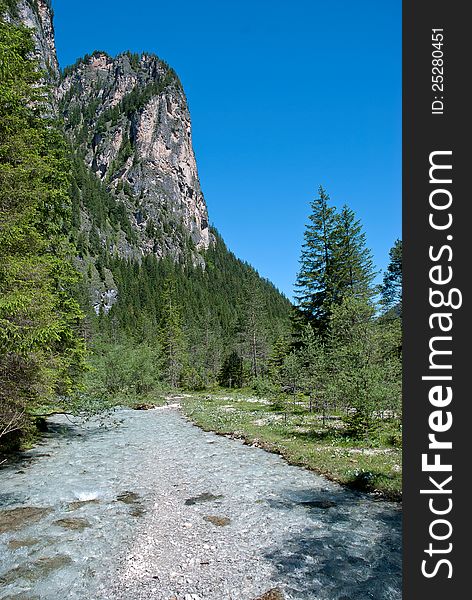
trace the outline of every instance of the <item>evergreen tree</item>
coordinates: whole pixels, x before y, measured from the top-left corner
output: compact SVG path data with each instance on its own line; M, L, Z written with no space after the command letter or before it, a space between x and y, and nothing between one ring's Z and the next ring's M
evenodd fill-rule
M346 294L358 297L370 298L373 294L372 282L375 276L372 255L366 244L366 237L359 220L356 220L354 212L348 206L344 205L340 213L336 217L336 223L334 253L334 274L336 286L336 290L333 301L339 303Z
M299 292L296 297L299 309L314 323L318 332L325 334L332 306L341 303L346 295L370 298L373 294L372 282L375 275L371 253L366 246L366 241L360 221L356 219L353 211L345 205L338 215L334 207L329 206L329 197L324 189L320 186L319 197L311 203L312 212L309 218L310 222L305 231L300 263L301 267L296 284ZM299 344L304 324L294 317L296 340Z
M295 404L296 395L301 387L302 370L303 368L300 358L300 356L296 351L292 350L285 358L281 371L281 381L284 391L292 394L293 400Z
M71 219L69 191L69 164L64 138L53 121L44 117L47 112L47 97L36 62L31 58L34 46L30 30L0 20L0 343L0 432L24 427L27 420L25 416L35 401L51 398L55 394L68 395L83 368L84 344L77 331L82 312L71 295L79 278L70 261L76 250L66 241Z
M184 336L181 312L181 309L176 299L175 285L172 280L167 280L162 295L162 312L160 322L159 340L162 350L163 368L165 379L173 388L178 387L186 360L186 341Z
M336 288L333 278L335 232L336 226L335 209L329 206L329 197L325 190L320 186L319 191L319 197L311 202L311 213L309 217L310 223L306 226L300 261L300 270L297 278L296 285L298 292L296 299L300 308L310 319L314 319L321 329L325 324L329 314L329 307L334 300Z
M315 333L309 322L305 327L302 338L303 343L299 352L302 366L301 378L301 385L309 398L309 408L310 412L314 409L322 409L323 419L326 415L329 401L329 396L328 392L330 375L330 362L325 342L322 338Z
M221 326L217 319L208 306L202 310L204 316L201 328L197 323L188 324L186 328L189 348L189 353L192 357L192 370L187 375L188 386L194 389L202 389L210 386L215 382L222 363L223 348L222 331Z
M286 357L287 357L291 350L291 339L286 335L281 335L274 342L268 361L268 366L269 376L274 380L278 379Z
M248 359L251 365L251 377L256 378L263 373L265 365L265 359L267 354L266 333L266 313L258 278L255 273L252 273L244 284L242 301L244 307L244 311L242 315L242 328L241 335L244 352Z
M402 312L402 240L397 239L389 252L390 259L387 271L384 275L383 279L383 283L381 287L382 305L386 311L392 311L400 316Z
M329 350L331 363L333 367L331 385L332 391L344 405L347 411L346 422L350 434L356 437L364 437L374 432L379 418L385 410L398 411L400 402L400 357L398 353L398 330L384 326L375 319L373 306L364 299L351 296L346 296L341 304L334 307L330 321Z
M222 366L219 376L219 381L220 385L230 388L238 388L243 386L243 360L236 351L232 351L225 359Z

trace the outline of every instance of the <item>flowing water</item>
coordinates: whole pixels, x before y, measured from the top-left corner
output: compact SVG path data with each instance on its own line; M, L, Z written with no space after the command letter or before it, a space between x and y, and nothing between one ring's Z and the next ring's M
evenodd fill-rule
M103 600L251 600L276 587L286 599L341 600L391 600L401 598L401 512L399 506L347 490L308 471L286 464L280 457L227 438L203 432L185 420L176 410L166 408L147 411L118 410L114 415L114 423L104 427L98 422L78 423L61 414L49 420L49 431L40 445L0 470L0 598L4 600L71 599Z

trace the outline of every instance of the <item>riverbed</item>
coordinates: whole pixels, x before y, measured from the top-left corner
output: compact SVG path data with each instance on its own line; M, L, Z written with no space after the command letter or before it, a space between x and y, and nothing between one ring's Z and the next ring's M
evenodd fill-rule
M117 410L108 418L85 422L60 414L48 419L49 430L39 445L0 469L0 600L74 599L107 600L252 600L269 591L288 600L396 600L401 598L401 506L348 490L302 468L288 465L281 457L199 429L185 419L176 408L166 407L145 411Z

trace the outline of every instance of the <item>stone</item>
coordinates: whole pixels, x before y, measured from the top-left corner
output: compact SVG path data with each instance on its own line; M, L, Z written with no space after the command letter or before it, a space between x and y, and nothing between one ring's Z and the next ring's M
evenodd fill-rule
M217 500L223 498L223 495L216 495L209 493L203 493L199 495L185 500L185 505L193 505Z
M306 501L299 503L303 506L309 508L317 508L326 509L337 506L336 505L336 503L332 501L328 500L321 500L317 501Z
M82 531L87 528L91 526L90 522L85 519L81 518L63 518L55 521L52 523L66 529L73 530Z
M51 512L53 509L49 507L22 506L11 509L0 511L0 533L16 531L28 526L38 521Z
M259 596L253 600L285 600L285 597L282 592L279 588L272 588L260 596Z
M141 501L141 497L135 492L129 491L125 491L117 496L117 501L127 504L133 504L138 503Z
M25 547L30 547L40 543L40 540L32 538L28 538L24 539L13 539L8 542L8 546L9 548L14 550L19 549Z
M69 511L74 511L83 507L84 506L91 504L99 504L100 501L97 499L91 499L89 500L81 500L75 501L68 503L67 507Z
M230 524L231 520L231 519L225 516L208 515L203 517L204 519L205 520L217 526L226 526Z
M59 554L52 557L43 557L29 564L21 565L10 570L0 577L0 583L4 585L8 585L21 579L25 579L29 581L38 581L43 579L54 571L59 569L72 563L72 559L67 555Z
M21 593L19 594L4 596L2 600L41 600L39 596L33 595L35 596L28 594L30 593Z

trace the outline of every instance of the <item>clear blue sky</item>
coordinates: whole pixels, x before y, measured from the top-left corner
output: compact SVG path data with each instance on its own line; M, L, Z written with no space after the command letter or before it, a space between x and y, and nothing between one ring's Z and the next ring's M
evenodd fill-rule
M309 203L321 183L328 191L335 206L347 203L361 220L378 269L386 269L389 249L401 233L401 0L295 0L282 2L275 0L179 0L137 0L133 2L118 0L54 0L57 48L61 67L98 48L113 55L125 50L154 52L173 66L181 78L189 102L193 125L193 138L203 191L207 201L211 222L219 229L231 250L275 283L285 294L291 297Z

